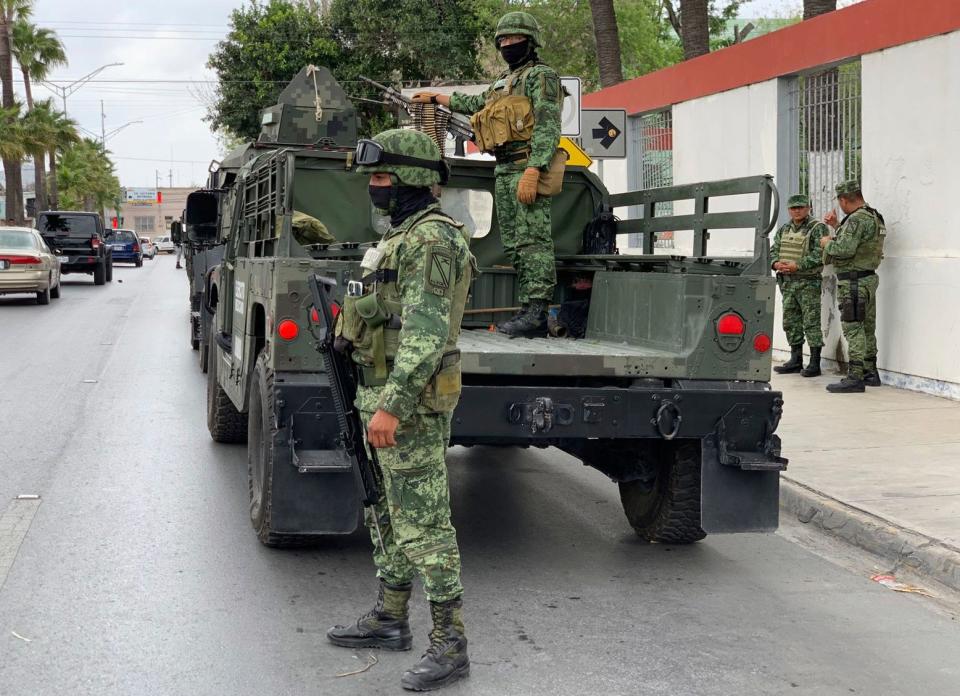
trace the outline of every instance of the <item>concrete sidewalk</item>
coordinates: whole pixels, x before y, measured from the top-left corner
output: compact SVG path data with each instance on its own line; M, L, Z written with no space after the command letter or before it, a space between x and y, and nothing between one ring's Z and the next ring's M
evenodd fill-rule
M784 393L784 415L778 431L783 441L783 455L791 460L783 478L781 504L785 513L797 515L801 522L818 524L826 531L889 559L895 567L902 564L960 591L960 402L889 387L869 388L865 394L828 394L825 385L839 378L833 373L809 380L798 375L774 375L772 386Z

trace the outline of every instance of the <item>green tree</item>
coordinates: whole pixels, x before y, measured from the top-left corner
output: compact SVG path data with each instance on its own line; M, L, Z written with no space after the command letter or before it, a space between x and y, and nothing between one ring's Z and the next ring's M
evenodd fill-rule
M22 118L22 126L25 150L33 157L37 174L35 181L35 209L39 212L48 208L48 202L46 192L46 180L44 162L46 154L55 144L57 133L56 114L49 99L34 103L34 107Z
M219 82L213 105L208 109L207 118L213 131L223 130L246 140L254 140L260 131L259 110L275 103L284 86L307 64L324 65L332 69L338 64L340 51L330 36L324 21L307 7L284 0L270 0L265 4L251 0L250 5L234 10L231 15L231 30L210 56L207 65L216 72Z
M72 146L80 142L80 138L77 128L77 124L63 112L54 112L54 120L53 125L54 135L52 143L48 153L50 167L49 188L49 208L54 209L61 209L59 203L58 172L58 156Z
M17 103L11 108L0 107L0 156L5 161L9 159L20 160L24 155L24 140L20 118L20 107Z
M19 64L23 77L27 107L29 112L33 112L34 106L32 91L32 82L46 79L53 68L67 65L67 60L64 48L54 31L37 26L22 18L14 23L12 33L12 51ZM35 185L35 203L37 212L47 208L45 152L49 149L45 144L39 149L30 148L34 159ZM39 122L33 126L42 134L44 125L53 115L49 111L39 116Z
M16 21L26 19L32 11L32 0L0 0L0 87L2 87L2 108L8 110L15 106L15 98L13 82L12 51L12 29ZM6 202L7 218L21 225L24 220L22 176L21 168L22 158L5 158L3 160L6 188Z
M105 151L99 142L91 139L84 139L66 149L62 155L58 172L61 206L66 209L80 209L88 211L102 211L108 204L115 203L120 195L120 184L115 174L113 164L109 157L109 151Z

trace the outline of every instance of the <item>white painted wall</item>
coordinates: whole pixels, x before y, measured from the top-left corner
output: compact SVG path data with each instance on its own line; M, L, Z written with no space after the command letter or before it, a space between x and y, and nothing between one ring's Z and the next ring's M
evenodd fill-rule
M878 297L879 368L901 374L896 380L903 384L960 397L960 360L956 359L960 336L960 211L957 201L960 179L957 158L960 153L960 31L867 55L862 58L863 100L863 186L866 199L885 216L888 232ZM898 97L891 89L908 89Z

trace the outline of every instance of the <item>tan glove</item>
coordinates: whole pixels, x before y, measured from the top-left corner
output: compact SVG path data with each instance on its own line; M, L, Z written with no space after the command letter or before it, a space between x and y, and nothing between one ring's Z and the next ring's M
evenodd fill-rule
M425 91L423 92L417 92L411 97L411 101L418 103L433 103L432 98L439 95L435 92Z
M521 203L528 205L534 203L537 195L537 186L539 179L540 171L535 167L527 167L524 171L518 183L517 192L517 200Z

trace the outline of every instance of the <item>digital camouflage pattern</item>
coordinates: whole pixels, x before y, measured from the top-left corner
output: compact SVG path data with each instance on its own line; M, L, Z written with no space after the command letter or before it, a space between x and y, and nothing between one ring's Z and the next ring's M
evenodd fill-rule
M796 194L789 197L787 206L788 208L801 207L810 207L811 203L808 196L803 194Z
M303 144L314 144L322 140L338 146L353 146L357 141L356 113L351 101L326 67L307 66L300 71L281 93L276 105L266 108L261 114L261 133L258 140L262 143Z
M858 180L850 179L852 180L847 180L839 184L834 188L837 196L855 195L861 192L861 185Z
M496 169L495 205L502 244L518 274L519 300L523 304L533 300L551 300L556 282L555 258L552 230L550 198L540 196L530 205L521 204L516 197L518 183L525 167L535 167L545 172L559 144L560 134L560 117L563 94L557 73L551 68L539 62L532 61L515 70L503 72L484 94L474 95L455 93L451 96L451 109L470 115L482 109L494 91L505 92L508 85L513 85L513 93L526 95L531 101L534 115L534 128L530 141L509 143L503 147L503 155L529 149L529 158L513 162L498 162ZM526 71L526 78L521 87L521 76Z
M859 302L856 321L841 321L842 331L848 343L849 376L862 380L864 372L874 372L876 368L877 347L876 336L876 294L880 279L876 274L854 280L839 278L843 273L872 271L879 267L882 260L885 227L882 215L864 205L847 216L838 228L836 236L824 249L825 261L832 262L838 274L838 285L837 296L841 312L844 305L852 302L852 285L856 283ZM855 182L845 182L846 190L859 185Z
M451 522L445 452L449 441L451 413L459 395L459 380L448 410L424 406L425 391L437 373L445 350L456 343L471 276L472 257L462 230L434 217L441 211L437 203L409 217L399 227L389 230L380 244L386 259L396 258L397 278L395 291L402 309L398 345L385 386L365 386L358 388L357 404L367 423L380 408L400 418L395 447L378 450L384 481L383 497L367 514L368 528L376 515L384 542L382 550L373 528L374 558L380 578L396 586L411 581L415 571L420 575L429 601L443 602L461 595L460 556L454 527ZM355 358L366 365L372 356L355 353Z
M879 276L873 275L853 281L838 280L837 296L840 306L851 301L851 286L854 281L858 284L858 295L863 307L862 321L841 321L842 331L848 344L848 359L849 363L848 376L861 380L865 373L876 372L877 366L876 315L876 295L879 283Z
M528 36L535 46L542 46L540 28L536 19L529 13L519 11L515 11L504 14L498 22L495 33L495 43L499 44L499 39L505 36L514 35L521 35Z
M419 158L433 162L440 162L441 156L439 149L432 139L425 133L409 129L391 129L376 135L372 140L382 146L385 152ZM441 181L439 172L422 167L392 164L378 164L357 166L357 173L370 174L381 172L393 174L403 184L411 186L429 187Z
M790 346L802 345L805 337L809 347L823 347L823 341L821 316L822 262L821 238L830 234L827 226L809 216L798 225L790 221L779 228L775 235L771 250L771 266L781 260L794 260L783 258L782 243L785 235L802 234L805 238L797 262L798 270L795 274L778 273L778 281L783 297L783 328ZM791 202L797 197L791 197Z
M433 602L444 602L458 597L463 593L460 578L460 553L450 515L449 490L444 454L450 437L450 414L415 414L402 422L396 434L397 446L377 450L383 475L383 496L379 502L366 510L366 521L374 547L373 556L379 578L392 585L403 585L410 582L417 573L421 578L427 598ZM378 519L383 545L382 550L373 522L374 515ZM363 412L364 419L368 424L373 412Z

